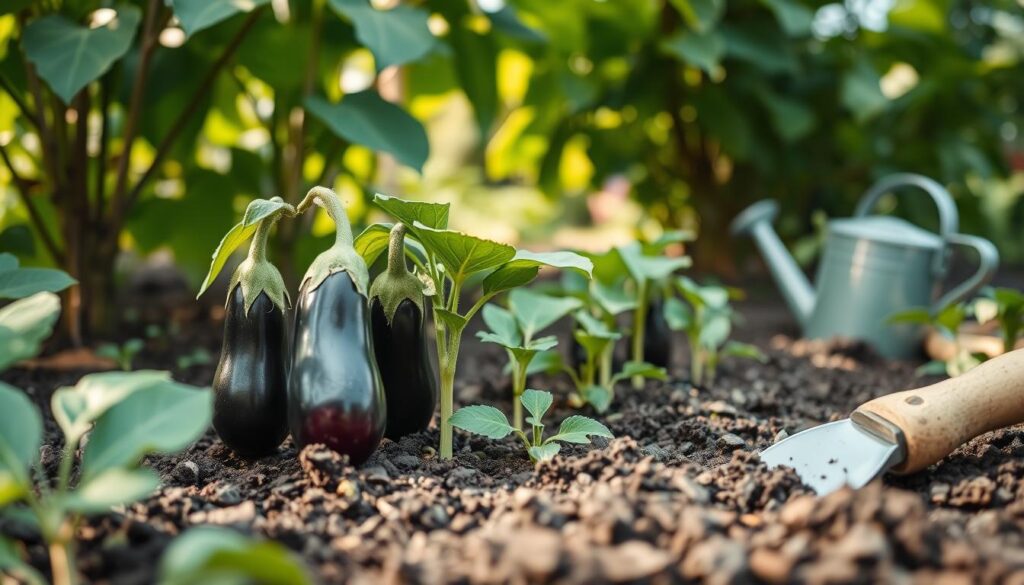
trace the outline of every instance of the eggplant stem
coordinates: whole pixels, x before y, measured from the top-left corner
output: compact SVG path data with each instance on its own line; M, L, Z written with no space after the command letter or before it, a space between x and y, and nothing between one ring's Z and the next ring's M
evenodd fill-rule
M330 189L320 186L315 186L309 190L306 196L297 208L300 213L304 212L310 205L317 204L324 208L336 225L336 239L335 246L352 247L354 240L351 225L347 214L337 194Z
M390 231L389 242L387 268L388 273L397 276L402 276L409 274L405 259L405 251L404 240L406 232L406 228L404 224L400 223L396 223Z

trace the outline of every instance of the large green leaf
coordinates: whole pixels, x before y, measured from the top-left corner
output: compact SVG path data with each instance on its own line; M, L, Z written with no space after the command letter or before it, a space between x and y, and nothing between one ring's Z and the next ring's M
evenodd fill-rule
M78 282L62 271L54 269L40 268L19 268L19 262L14 255L3 252L0 256L0 299L20 299L41 292L59 292Z
M387 252L389 245L390 231L394 224L377 223L369 226L355 238L354 247L357 253L359 253L368 266L372 266L381 255Z
M23 359L35 356L38 352L43 341L49 337L60 313L60 301L56 294L45 292L41 292L26 298L18 300L0 309L0 371Z
M512 246L472 236L453 230L433 229L417 221L413 226L416 236L427 250L444 266L449 277L458 282L475 273L494 268L512 260L517 253Z
M339 13L352 21L356 31L356 38L375 55L377 69L381 70L389 66L412 62L422 58L434 47L436 40L430 31L427 24L429 13L422 9L404 4L400 4L389 10L378 10L372 7L368 0L330 0L331 6Z
M82 377L75 386L58 388L54 393L51 400L51 410L56 421L63 431L68 442L75 443L90 429L95 421L112 407L136 392L169 383L170 377L169 372L153 371L138 371L136 372L110 372L90 374Z
M66 498L64 504L68 510L86 514L107 512L111 507L138 501L153 492L159 485L159 477L150 469L130 469L114 468L103 472L81 485Z
M454 51L454 63L461 87L472 105L481 139L481 144L486 144L490 135L490 131L499 107L499 101L497 71L498 52L499 48L493 35L484 35L460 25L454 26L448 37Z
M507 436L515 430L509 423L507 417L499 410L493 407L484 405L473 405L461 408L452 415L449 420L452 426L493 439L501 439Z
M184 448L200 436L209 426L212 414L212 397L208 390L195 388L166 380L157 385L135 392L106 412L96 423L83 457L83 480L87 481L112 468L136 465L144 455L151 453L172 453Z
M813 11L796 0L760 0L771 9L783 30L790 36L804 36L810 34L814 15Z
M710 73L715 73L726 50L726 42L720 34L712 31L703 33L685 32L678 33L663 42L662 46L665 51L688 64L698 67Z
M39 74L65 103L70 103L78 92L89 83L97 79L126 54L130 47L141 17L141 11L132 5L122 4L117 6L117 17L100 27L92 28L80 25L61 15L50 15L32 21L24 30L22 43L26 56L35 66Z
M0 382L0 472L6 472L19 485L26 488L31 487L28 469L36 459L42 436L42 421L39 413L35 406L22 391Z
M556 435L546 440L545 443L558 441L581 444L589 444L591 436L598 436L608 438L614 438L614 436L606 426L595 420L583 416L573 415L563 421Z
M419 122L400 107L382 99L373 89L348 95L340 103L331 103L318 96L310 96L304 101L308 111L327 125L332 132L343 139L394 155L399 162L420 171L429 154L429 145L425 130Z
M630 275L637 282L660 280L666 278L676 271L691 266L691 261L687 256L677 257L649 256L644 254L639 243L634 243L616 248Z
M221 585L257 582L264 585L309 585L312 581L305 568L284 546L272 541L262 542L248 538L232 530L216 526L198 526L187 531L172 542L160 562L159 585L192 585L203 583Z
M537 333L547 328L563 317L580 308L584 304L579 299L568 297L555 297L538 293L527 289L517 289L510 292L508 302L511 312L518 323L524 337L530 339Z
M406 200L377 193L372 201L400 222L412 227L417 222L433 229L447 229L451 204L445 203L436 203Z
M545 252L538 253L525 250L518 250L511 261L503 265L485 278L483 284L483 289L485 293L491 294L519 287L529 283L537 276L541 267L546 266L562 269L572 270L588 278L592 276L593 264L591 260L576 253L567 251Z
M180 23L183 30L190 36L201 30L212 26L241 12L250 12L260 6L268 4L271 0L173 0L173 10Z

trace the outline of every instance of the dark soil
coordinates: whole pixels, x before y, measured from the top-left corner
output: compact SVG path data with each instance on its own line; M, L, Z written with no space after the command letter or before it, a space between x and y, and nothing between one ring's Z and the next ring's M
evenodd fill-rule
M355 469L331 451L313 446L298 454L289 441L277 455L253 463L237 458L210 432L184 454L148 459L165 483L151 499L88 521L80 528L79 566L91 582L151 583L162 551L177 534L193 525L212 523L280 541L303 558L318 580L327 583L437 583L802 582L1024 583L1024 428L1014 427L979 437L930 470L911 477L879 480L857 492L846 490L818 499L790 471L765 469L755 453L788 433L843 416L859 404L878 395L935 381L915 377L913 364L886 362L858 344L794 341L791 323L780 304L759 302L740 306L748 321L737 337L759 343L771 357L766 364L726 359L714 384L696 389L682 378L686 359L682 342L676 344L675 381L636 392L622 386L606 423L618 438L594 446L566 446L556 460L532 466L516 442L495 442L457 432L454 461L436 458L437 429L384 444L366 464ZM511 410L502 352L487 344L468 343L459 370L458 403L485 402ZM219 328L201 319L168 344L150 342L136 367L173 369L176 355L201 347L219 353ZM13 369L2 379L27 390L45 412L54 388L75 382L83 372ZM28 540L33 563L45 571L46 555L36 536L2 524L0 531ZM174 371L178 380L199 385L210 384L214 365ZM565 379L531 380L532 387L552 389L563 402L569 392ZM552 424L574 412L557 401ZM47 440L57 441L56 425L47 419ZM43 446L43 463L52 462L56 448Z

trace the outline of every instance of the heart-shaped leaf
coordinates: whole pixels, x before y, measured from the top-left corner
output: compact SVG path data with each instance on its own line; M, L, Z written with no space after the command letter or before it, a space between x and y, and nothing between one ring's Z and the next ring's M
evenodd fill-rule
M429 154L429 145L425 130L419 122L400 107L382 99L373 89L361 92L346 95L340 103L331 103L318 96L308 97L305 101L306 108L314 116L319 119L335 134L343 139L394 155L399 162L420 172Z
M511 312L498 306L489 304L484 306L482 313L483 319L490 332L479 332L478 335L489 333L488 339L481 338L482 340L498 344L509 348L521 346L523 341L516 318Z
M35 66L39 74L66 104L70 104L78 92L89 83L97 79L126 54L130 47L140 20L141 10L128 4L117 5L117 17L102 26L91 28L76 23L61 15L49 15L32 21L23 31L22 44L26 56Z
M598 413L604 413L609 409L614 394L606 387L597 385L593 385L586 389L584 396L587 403L591 404Z
M449 421L452 426L493 439L501 439L507 436L515 430L509 423L507 417L499 410L493 407L484 405L473 405L461 408L450 417Z
M654 281L665 279L676 271L691 266L690 258L685 256L672 258L661 256L651 256L645 255L639 243L635 243L616 248L631 277L635 282Z

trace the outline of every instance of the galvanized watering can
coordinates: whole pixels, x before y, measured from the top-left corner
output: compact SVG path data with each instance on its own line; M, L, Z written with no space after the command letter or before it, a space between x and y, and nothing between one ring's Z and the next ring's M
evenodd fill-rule
M730 228L735 235L751 235L764 257L787 303L798 319L807 338L845 337L863 340L873 345L882 355L892 358L909 358L919 352L922 332L919 327L886 323L894 313L914 307L941 308L968 297L991 279L998 265L998 252L992 243L982 238L958 233L958 214L951 196L942 186L927 177L911 174L896 174L879 181L860 199L853 218L832 220L828 223L826 241L817 272L817 291L812 287L771 226L778 212L778 203L768 200L756 203L736 217ZM899 218L869 214L882 195L902 187L918 187L931 196L939 211L940 234L934 234ZM951 245L967 246L975 249L979 257L979 268L970 278L935 300L948 268Z

